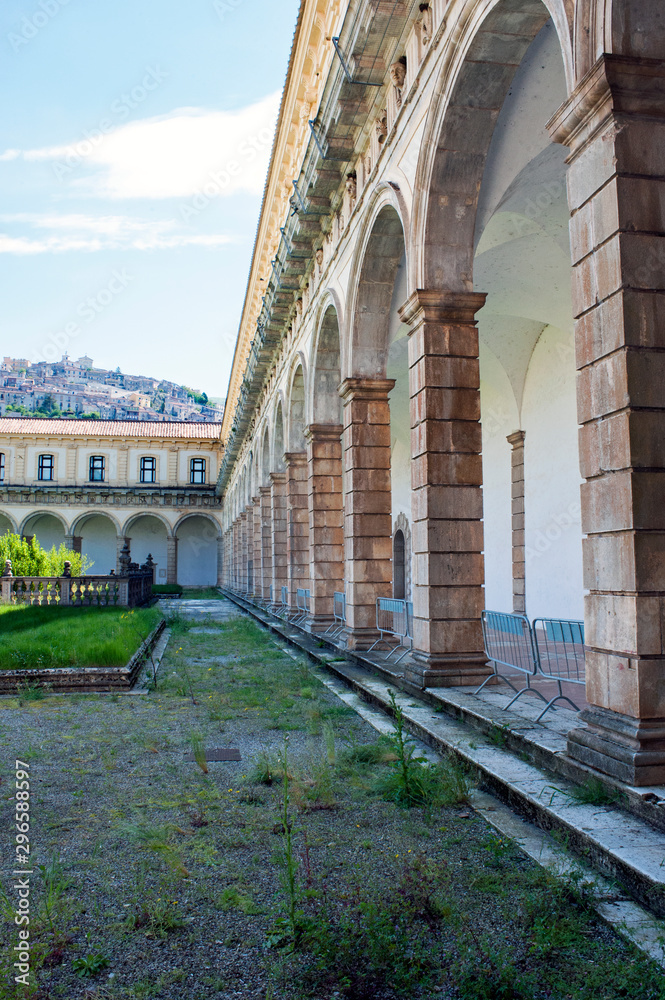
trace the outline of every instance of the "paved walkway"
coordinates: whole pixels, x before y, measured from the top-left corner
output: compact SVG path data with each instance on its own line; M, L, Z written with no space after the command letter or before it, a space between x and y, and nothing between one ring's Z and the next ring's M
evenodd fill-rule
M182 617L191 620L199 620L204 626L207 620L215 623L224 622L231 618L239 617L243 614L232 602L225 598L215 599L190 600L186 599L161 599L158 603L159 608L165 615L178 614Z

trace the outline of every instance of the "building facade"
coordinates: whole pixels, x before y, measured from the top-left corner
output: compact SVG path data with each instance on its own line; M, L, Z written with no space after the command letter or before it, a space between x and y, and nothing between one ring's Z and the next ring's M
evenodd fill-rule
M92 572L106 574L119 569L118 559L125 542L129 544L132 561L141 564L152 554L156 584L177 583L187 586L216 585L221 578L221 510L215 487L222 453L219 424L186 422L92 421L0 418L0 535L9 529L27 537L36 536L44 548L63 543L90 558Z
M302 0L289 64L222 427L226 450L219 481L223 510L226 585L266 599L271 587L310 588L314 630L330 620L333 591L346 591L348 645L362 650L373 640L375 597L401 593L414 601L414 653L408 678L423 686L473 684L486 673L480 621L482 607L586 621L588 710L569 741L570 752L592 766L635 783L665 782L665 475L665 6L658 0Z

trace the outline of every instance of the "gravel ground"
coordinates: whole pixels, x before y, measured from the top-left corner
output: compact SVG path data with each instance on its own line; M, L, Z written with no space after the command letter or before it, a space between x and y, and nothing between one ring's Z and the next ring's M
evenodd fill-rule
M2 829L6 833L2 875L7 911L0 942L4 964L0 998L26 997L102 1000L186 1000L375 998L540 997L570 998L665 997L661 979L646 961L580 910L572 894L564 903L576 919L537 920L562 904L536 865L498 837L464 804L404 809L376 795L374 785L391 767L379 758L364 764L362 747L377 746L377 733L256 627L224 601L208 601L190 614L184 603L160 668L158 689L146 696L61 696L23 702L0 698ZM14 758L30 763L32 987L14 986L7 958L18 940L13 918L17 897L12 887ZM279 761L287 742L291 830L301 924L324 940L318 969L310 945L289 948L287 893L283 890L285 835ZM241 762L208 764L208 774L184 756L203 747L239 749ZM389 971L361 981L355 971L383 961ZM413 980L415 967L422 968L422 979L399 990L400 974ZM320 928L345 926L345 934L324 938ZM533 985L519 988L505 985L515 974Z

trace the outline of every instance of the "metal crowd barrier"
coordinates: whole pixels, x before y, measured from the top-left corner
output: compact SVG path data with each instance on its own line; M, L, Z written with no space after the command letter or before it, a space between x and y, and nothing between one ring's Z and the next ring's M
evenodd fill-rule
M291 620L292 624L300 625L307 619L310 613L310 589L298 588L296 594L296 612L294 616Z
M281 586L281 599L280 603L277 607L276 614L280 617L286 619L288 616L289 611L288 588L287 586Z
M346 624L346 607L345 594L342 592L334 592L333 597L333 622L322 635L334 639L338 637L344 629Z
M526 615L496 612L485 610L481 616L485 654L492 663L493 673L474 691L477 695L492 678L499 677L507 683L515 693L503 710L508 709L523 693L533 693L545 703L545 707L538 717L537 722L558 700L565 700L577 711L577 706L561 691L562 680L584 685L584 628L582 622L553 619L536 619L531 625ZM541 692L534 688L531 683L536 674L557 682L558 694L548 702ZM512 668L525 674L526 684L519 691L509 678L498 670L500 666Z
M556 702L560 700L566 701L577 711L578 707L562 692L561 681L585 685L585 666L584 623L580 621L538 618L533 621L532 628L536 644L540 672L549 679L556 681L558 689L558 695L551 699L537 720Z
M404 646L407 640L409 644L394 662L398 663L411 651L413 643L412 628L413 607L411 602L399 599L389 598L376 598L376 626L380 636L366 652L370 652L382 643L388 646L387 658Z

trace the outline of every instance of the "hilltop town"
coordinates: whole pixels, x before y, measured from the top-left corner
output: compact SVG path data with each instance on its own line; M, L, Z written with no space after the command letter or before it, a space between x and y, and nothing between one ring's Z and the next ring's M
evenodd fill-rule
M59 362L31 362L26 359L5 357L0 365L0 416L15 416L89 419L158 421L191 420L207 422L220 421L223 411L223 401L210 401L205 393L176 383L151 377L122 373L119 368L114 371L94 367L92 359L86 356L71 361L65 353Z

